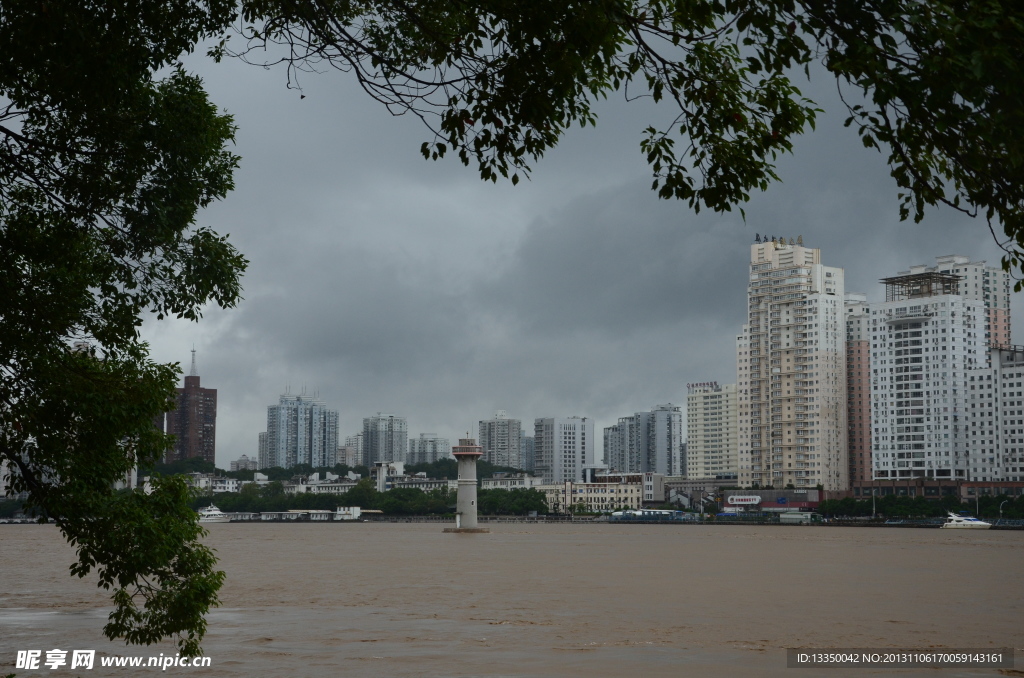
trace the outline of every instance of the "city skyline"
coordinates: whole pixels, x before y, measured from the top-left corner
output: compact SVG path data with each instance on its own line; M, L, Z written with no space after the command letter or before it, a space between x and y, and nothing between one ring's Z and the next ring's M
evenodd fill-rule
M155 360L187 364L193 342L202 358L203 383L218 389L217 458L220 465L254 452L266 407L288 385L305 384L340 414L339 434L355 435L368 412L395 411L407 416L411 432L429 431L456 441L499 408L526 423L542 416L588 416L598 431L656 403L684 403L687 382L734 382L735 335L745 318L745 272L755 234L799 236L826 254L828 264L846 269L846 290L881 300L879 279L952 252L998 265L999 253L984 224L942 209L928 210L923 224L899 222L897 192L883 158L842 126L843 115L832 88L814 84L804 91L831 112L819 117L817 133L796 141L795 152L778 163L781 180L745 205L746 223L738 213L695 215L683 202L659 200L652 191L637 132L658 113L642 102L601 104L597 130L574 130L536 166L530 182L486 184L458 161L426 162L417 153L427 135L415 120L393 119L341 77L310 77L303 84L304 99L286 89L284 72L187 61L206 81L214 99L234 115L239 128L236 152L244 158L231 196L199 214L199 222L227 235L250 260L238 309L208 309L199 324L150 318L141 327ZM1022 321L1020 295L1013 295L1015 322Z
M1019 432L999 424L999 417L1021 417L1019 401L1002 401L1004 389L1020 388L1024 348L1011 346L1010 276L1000 269L961 255L940 255L935 266L920 263L883 280L886 301L867 302L868 295L845 292L843 268L822 266L820 249L804 247L803 240L756 236L751 252L746 323L737 339L737 384L687 383L687 429L684 434L680 407L669 404L618 419L618 424L604 429L602 449L598 452L591 422L582 433L583 446L562 462L561 451L576 447L577 418L535 420L536 435L543 441L541 473L547 482L577 479L587 466L600 465L618 472L654 471L663 475L699 478L735 476L739 485L816 486L842 491L871 478L905 478L919 472L931 478L958 480L1019 480ZM404 450L409 428L403 416L379 413L363 420L363 433L344 440L354 452L363 446L359 439L370 439L373 461L429 462L447 456L448 439L424 432ZM527 468L497 456L520 450L521 422L499 409L490 420L479 421L481 440L489 440L497 464ZM284 394L280 399L325 409L313 396ZM269 434L260 432L258 459L267 466ZM569 428L575 431L563 442L541 431ZM188 387L199 388L194 349ZM323 451L316 466L329 466L334 452ZM655 443L652 432L669 430L669 439ZM689 455L674 449L688 438ZM738 465L729 457L739 451Z
M1005 317L1010 311L1002 310L1000 316L993 316L992 309L982 313L979 322L985 329L984 335L988 335L990 326L992 329L993 341L998 343L1003 342L1010 333L1010 321ZM865 294L858 292L843 291L846 303L846 313L852 307L857 314L863 312L861 307L867 308L871 305L880 303L884 295L876 294ZM849 455L848 460L849 466L847 476L848 480L841 484L848 485L856 479L870 478L870 455L868 455L867 475L863 476L855 472L854 449L854 441L850 440L847 452ZM353 436L348 436L348 432L340 422L346 420L342 414L338 416L338 445L339 449L344 443L348 443L357 435L362 435L363 429L355 430ZM319 391L314 391L315 395L308 395L304 384L301 395L293 396L290 392L290 386L286 386L285 393L289 398L310 399L316 399L319 404L324 405L319 399ZM947 265L958 257L962 257L961 264L973 258L960 255L947 255L938 255L934 258L941 263L946 260ZM937 267L927 262L908 265L910 269L916 272L928 270L933 272ZM607 431L604 436L604 443L598 443L599 447L595 451L598 461L607 451ZM247 454L254 459L258 458L262 451L261 442L252 450L247 452L243 450L239 455ZM685 415L682 422L682 435L684 442L689 433ZM194 382L198 379L195 371L195 349L193 349L192 366L190 373ZM852 408L868 404L862 401L848 400L847 408ZM994 302L991 308L1006 309L1007 304L1002 302L1002 296L998 302ZM978 262L971 261L972 271L975 267L984 270L985 266L985 261ZM494 415L490 418L507 418L508 416L504 410L499 410L499 415ZM621 425L623 418L618 416L617 420L612 420L609 426ZM734 372L726 375L723 379L736 379L738 373ZM217 466L227 466L218 458L225 455L218 455ZM771 237L766 235L766 239L761 246L767 246ZM603 463L612 465L612 460L605 457ZM740 343L738 350L742 353L746 346ZM412 441L414 437L409 435L406 430L406 440ZM870 452L870 443L863 448L866 452ZM1011 304L1014 299L1013 295L1008 295L1008 300ZM431 437L446 437L431 432ZM684 416L687 411L685 403L682 407ZM844 347L840 352L844 354L849 347ZM477 425L482 425L484 420L477 420ZM683 388L689 390L690 384L685 384ZM833 270L838 270L842 267L829 267ZM988 266L989 270L996 270L996 267ZM407 417L402 416L400 420L407 421ZM366 418L360 418L365 426ZM261 432L259 436L265 436L266 432ZM684 398L681 402L686 403L688 399ZM842 330L838 330L837 334L843 334ZM593 422L593 417L585 417ZM526 436L525 428L521 435ZM845 468L841 462L838 467ZM901 274L905 274L909 271L901 271ZM409 450L405 450L405 454L409 455ZM965 284L964 289L966 294L967 287ZM990 308L986 302L985 308ZM729 386L736 387L735 383ZM393 417L396 415L383 415ZM529 420L529 416L523 418ZM180 387L179 393L183 391ZM409 428L406 422L405 427ZM453 430L458 429L457 425ZM212 389L215 394L216 389ZM375 416L380 416L380 412ZM684 460L683 465L687 465ZM759 234L755 237L760 238ZM601 427L606 429L609 427Z

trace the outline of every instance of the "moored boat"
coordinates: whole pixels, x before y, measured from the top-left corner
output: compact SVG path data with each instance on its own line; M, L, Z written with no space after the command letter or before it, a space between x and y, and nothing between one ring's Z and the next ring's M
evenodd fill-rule
M199 523L227 523L231 521L231 516L223 512L214 505L211 504L210 506L199 509Z
M970 515L948 512L948 516L946 521L940 528L955 529L989 529L992 524L980 520Z

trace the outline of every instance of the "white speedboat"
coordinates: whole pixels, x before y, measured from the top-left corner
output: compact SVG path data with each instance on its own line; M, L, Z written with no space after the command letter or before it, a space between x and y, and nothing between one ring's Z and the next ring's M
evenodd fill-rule
M971 516L949 512L946 522L940 527L952 529L989 529L991 524L980 520Z
M231 521L231 516L223 512L214 505L211 504L210 506L199 509L199 523L227 523Z

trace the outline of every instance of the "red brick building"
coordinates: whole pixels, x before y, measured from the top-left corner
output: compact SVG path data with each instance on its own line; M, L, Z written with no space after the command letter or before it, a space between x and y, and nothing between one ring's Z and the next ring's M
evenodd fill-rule
M217 389L201 388L195 361L195 352L193 349L191 374L184 379L184 388L177 388L176 408L166 414L166 433L175 435L175 442L164 457L167 462L171 462L198 457L215 464L216 411L217 407Z

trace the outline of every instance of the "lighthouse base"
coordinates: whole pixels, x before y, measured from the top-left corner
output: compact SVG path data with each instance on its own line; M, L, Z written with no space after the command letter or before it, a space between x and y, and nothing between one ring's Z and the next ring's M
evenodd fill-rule
M491 531L487 528L464 528L455 527L451 528L444 528L442 532L446 533L488 533Z

